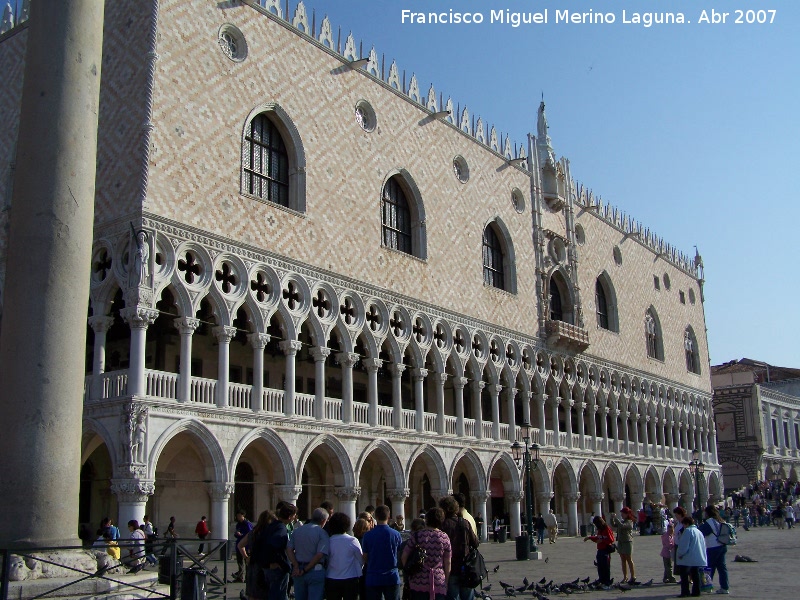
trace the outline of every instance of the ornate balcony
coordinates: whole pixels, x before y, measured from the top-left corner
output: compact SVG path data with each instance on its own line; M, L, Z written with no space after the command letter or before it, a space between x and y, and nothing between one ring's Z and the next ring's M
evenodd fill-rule
M585 329L562 321L547 320L546 329L547 343L554 347L558 347L575 351L583 351L590 345L588 333Z

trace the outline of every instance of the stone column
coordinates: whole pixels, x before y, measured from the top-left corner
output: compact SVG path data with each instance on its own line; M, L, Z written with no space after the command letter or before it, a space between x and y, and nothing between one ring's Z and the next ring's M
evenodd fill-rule
M550 509L550 503L554 495L552 492L544 492L536 494L537 506L535 510L534 509L534 513L538 518L538 514L544 515L548 513Z
M424 415L424 380L428 373L428 370L423 368L417 368L412 371L412 377L414 389L416 416L416 431L420 433L425 432Z
M296 365L295 363L296 355L302 346L301 342L294 340L287 340L280 342L279 346L285 357L285 372L284 395L284 414L288 417L293 417L295 413L295 379Z
M659 442L658 438L658 434L656 426L657 425L658 417L656 416L652 418L648 416L647 418L650 429L650 442L652 446L651 449L651 456L655 457L659 457L658 448Z
M604 452L609 452L609 436L608 427L607 416L610 410L608 407L598 407L598 411L600 412L600 417L601 435L603 443L602 448Z
M324 346L310 348L310 353L314 359L315 367L315 391L314 416L316 420L321 421L325 418L325 395L326 391L325 384L325 363L332 350Z
M409 488L398 488L396 489L391 489L387 490L387 494L391 502L391 511L392 517L399 515L405 516L405 503L410 494ZM410 522L406 522L406 526L410 527Z
M713 460L713 464L719 464L718 456L717 451L717 441L716 428L712 423L711 430L711 444Z
M93 374L92 383L89 389L90 393L90 399L94 400L102 397L102 375L105 371L106 341L106 335L114 320L113 317L103 316L94 316L89 318L89 324L92 328L94 333Z
M524 498L524 493L520 491L513 491L509 492L506 492L506 498L508 498L510 502L509 514L510 522L510 534L512 540L521 535L522 531L521 524L521 503Z
M588 496L592 504L592 512L597 516L603 516L603 505L604 493L593 493Z
M296 506L298 499L302 492L302 486L284 485L274 485L274 491L277 498L274 504L278 504L278 501L283 501L292 504Z
M611 493L611 499L613 504L614 510L613 512L619 516L623 507L624 498L625 498L624 494L618 493Z
M153 323L159 314L157 310L137 306L121 310L121 317L129 324L131 332L128 384L127 391L129 395L138 396L143 396L147 394L145 371L146 331L149 325Z
M560 447L560 425L559 421L558 408L562 400L560 397L554 397L552 400L552 411L553 433L553 445L556 447Z
M619 409L609 409L611 418L612 430L612 434L614 443L613 446L614 446L613 451L618 454L619 451L619 443L620 439L619 434L619 426L618 419L621 412Z
M456 417L456 429L458 437L464 437L465 432L464 421L464 404L463 391L464 387L468 381L466 377L454 377L453 381L454 389L454 397Z
M406 366L401 363L395 363L389 366L392 377L392 391L393 413L393 428L398 430L402 428L402 385L401 378Z
M569 493L564 495L567 502L568 521L567 528L567 535L572 536L577 536L579 531L577 504L581 494L579 493Z
M0 480L3 488L0 497L0 545L31 545L40 546L77 544L80 453L85 376L86 312L88 306L94 210L98 108L105 3L92 0L77 0L69 2L33 2L26 32L26 49L14 172L5 261L2 331L0 338L0 419L3 429L0 439Z
M436 396L436 411L437 415L436 420L436 430L438 435L445 435L445 410L444 387L448 376L446 372L436 372L434 376Z
M492 421L492 438L496 441L500 441L499 404L499 396L504 387L499 384L490 384L488 387L491 401Z
M641 455L640 454L639 449L639 420L640 416L638 413L634 414L632 412L631 416L632 420L632 424L631 428L633 433L633 454L637 456Z
M647 458L650 454L649 450L648 427L648 423L650 419L649 415L636 415L641 427L642 451L642 456Z
M264 410L264 379L263 375L264 369L264 350L270 339L270 335L261 333L248 334L248 340L253 350L253 384L251 392L251 409L255 412L260 412Z
M178 398L179 402L187 402L191 400L191 385L192 377L191 368L192 346L193 334L200 324L200 320L192 317L183 317L174 320L173 322L180 334L180 370L178 386Z
M532 423L531 418L531 414L530 405L533 397L533 393L529 391L523 391L522 397L523 399L522 412L522 416L523 422L530 424Z
M360 488L356 487L341 487L335 489L335 495L337 496L339 507L339 511L348 515L351 519L351 523L355 524L357 514L356 503L360 494Z
M590 408L589 413L590 436L592 441L591 446L592 451L598 451L597 436L597 413L600 407L598 407L595 403L591 403L589 407Z
M585 421L584 412L586 408L586 402L579 402L578 405L577 417L578 419L579 443L580 449L585 449Z
M541 447L546 444L546 429L545 406L547 395L540 393L536 399L537 409L537 417L539 422L540 440L539 442Z
M675 449L673 433L673 426L670 422L665 424L666 443L669 453L669 458L675 459Z
M234 484L231 482L211 483L207 484L207 490L211 503L211 518L209 526L211 530L210 538L215 539L227 539L230 522L229 507L228 505L230 496L234 491Z
M141 523L145 514L147 514L146 505L150 497L154 494L155 488L154 481L135 478L128 479L111 479L111 492L117 497L118 513L117 523L124 532L129 521L135 519Z
M575 401L570 398L563 399L565 416L566 440L566 448L573 448L572 427L572 416L571 412Z
M676 494L668 494L670 493L664 495L665 501L669 509L670 515L673 509L678 507L679 501L680 496Z
M516 440L516 428L515 405L515 398L518 392L517 388L510 387L507 391L507 404L509 432L508 435L508 441L512 443Z
M481 529L477 534L482 542L488 541L488 528L489 520L487 512L487 500L491 498L491 492L487 491L479 491L471 494L474 509L479 517L480 516L483 522Z
M624 454L631 454L630 449L629 430L628 421L630 413L624 410L621 414L622 418L624 442Z
M352 423L353 419L353 385L352 372L353 368L359 359L359 355L355 353L339 353L335 356L341 365L342 375L342 421L346 424Z
M475 435L476 439L482 439L483 434L482 399L482 391L486 384L482 381L477 380L472 382L473 387L472 392L473 411L475 423Z
M218 407L226 407L229 403L229 354L230 342L236 334L236 327L221 326L213 328L213 333L218 342L218 371L216 389L216 402Z
M631 489L630 494L631 504L630 508L634 511L634 516L643 506L644 494L641 490L637 489Z
M700 429L695 422L692 425L693 428L694 448L689 450L696 449L701 452L701 460L702 458L702 446Z
M367 358L362 360L368 374L368 393L369 415L369 425L372 427L378 427L378 388L377 373L383 362L382 360L375 358Z

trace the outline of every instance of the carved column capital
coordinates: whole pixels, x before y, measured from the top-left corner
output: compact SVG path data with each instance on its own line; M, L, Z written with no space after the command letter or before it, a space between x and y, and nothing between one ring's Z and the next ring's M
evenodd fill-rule
M412 377L414 381L419 381L424 379L428 374L428 370L423 368L416 368L411 371Z
M302 343L297 340L286 340L279 343L279 347L285 356L294 355L302 348Z
M323 362L329 357L331 353L331 349L323 346L318 346L310 348L310 353L313 358L315 362Z
M592 493L588 495L588 497L593 503L597 503L602 502L605 497L605 493Z
M340 487L335 489L334 493L340 501L353 501L357 500L360 495L361 487Z
M564 498L569 502L576 502L580 499L581 495L579 492L575 492L577 493L570 493L564 494Z
M463 389L468 382L468 379L464 377L455 377L452 379L454 388L459 389Z
M128 308L123 309L120 313L122 317L131 329L145 329L155 321L159 314L158 310L148 308L139 306L133 306Z
M398 488L394 489L387 489L387 495L391 500L396 502L403 501L410 496L410 488Z
M510 492L506 492L504 496L513 502L522 502L525 497L524 491L512 491Z
M178 329L181 334L193 334L196 329L200 326L200 320L196 318L188 317L181 317L173 320L174 326Z
M480 392L481 391L485 388L487 384L483 381L480 380L476 380L472 382L473 387L477 388Z
M504 387L500 384L489 384L488 388L490 393L494 395L498 395L502 392L503 388Z
M263 350L269 342L271 338L270 334L260 333L252 333L247 336L248 341L254 350Z
M282 485L276 485L274 489L279 500L283 500L285 502L295 503L302 492L302 486Z
M155 491L155 484L153 480L131 479L111 479L111 491L117 498L118 502L123 503L146 503Z
M609 496L613 502L623 502L625 498L624 494L618 493L613 493Z
M210 499L213 501L226 501L234 491L234 482L215 482L206 484L206 489Z
M212 333L219 343L224 344L230 343L230 342L236 334L237 331L235 327L224 326L221 326L213 328Z
M448 374L445 372L434 372L433 379L439 384L444 385L446 382L448 378Z
M481 491L473 492L469 495L473 501L479 503L488 501L491 497L491 491L487 490L483 490Z
M549 503L554 496L554 492L545 492L541 493L537 493L536 496L540 504L541 503Z
M389 367L390 372L393 377L401 377L406 368L406 365L401 363L391 363Z
M91 326L95 334L103 333L107 332L112 325L114 321L113 317L107 316L93 316L88 319L89 326Z
M383 361L378 358L366 358L361 361L364 366L369 373L376 372L383 365Z
M357 363L361 356L355 353L342 352L336 354L336 358L340 365L346 368L353 368Z

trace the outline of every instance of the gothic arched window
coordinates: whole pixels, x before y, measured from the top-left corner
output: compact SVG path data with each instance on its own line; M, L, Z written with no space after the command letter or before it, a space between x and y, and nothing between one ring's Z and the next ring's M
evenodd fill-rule
M645 317L645 330L647 353L648 357L663 360L662 344L660 327L655 313L652 308L647 310Z
M385 184L382 195L382 240L385 247L400 251L412 255L412 223L408 200L396 177L392 177Z
M244 191L256 197L289 208L289 157L283 137L274 124L264 112L252 119L247 130L243 155L243 169Z
M684 333L684 347L687 371L698 374L700 374L700 366L696 340L693 331L691 327L687 327Z
M608 303L603 285L599 279L597 278L595 288L595 301L598 326L603 329L610 330L609 321Z
M553 278L551 278L550 285L550 320L557 321L563 321L563 306L562 299L559 287Z
M499 237L492 226L490 225L485 228L483 236L483 269L484 283L496 288L505 290L504 264L505 258L503 248Z

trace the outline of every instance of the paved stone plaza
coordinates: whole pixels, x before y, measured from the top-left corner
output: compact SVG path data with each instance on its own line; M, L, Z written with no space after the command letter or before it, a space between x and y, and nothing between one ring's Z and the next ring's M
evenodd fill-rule
M800 529L780 530L770 527L738 531L739 542L737 546L729 548L728 561L731 594L741 598L762 598L766 596L781 598L796 597L798 581L794 579L800 540ZM560 583L590 576L593 581L596 577L596 570L593 565L595 544L589 542L583 543L581 538L561 537L555 545L544 543L543 554L547 561L515 561L515 544L484 543L481 547L490 570L491 596L496 599L506 597L498 581L520 585L523 577L537 581L544 577ZM637 578L644 582L655 579L651 588L639 588L624 593L625 600L635 600L647 598L671 598L679 594L679 585L661 585L663 567L660 552L660 536L642 536L634 539L634 559L637 569ZM592 598L616 598L624 595L619 590L590 592ZM615 555L612 559L612 578L621 579L620 559ZM743 554L759 561L758 563L733 563L735 554ZM242 584L228 586L227 598L238 598ZM211 587L209 597L219 597ZM498 564L500 568L497 574L491 572ZM229 571L236 569L234 563L229 565ZM528 594L518 596L530 598Z

